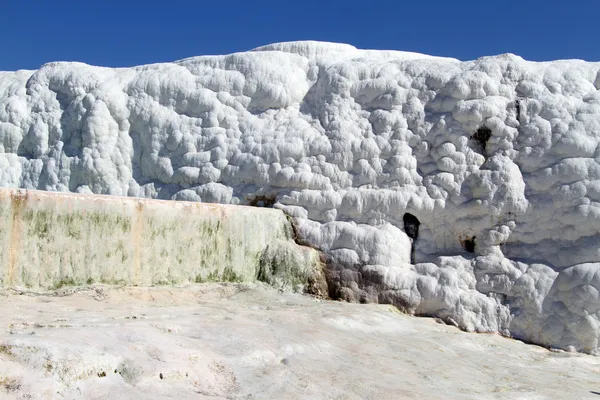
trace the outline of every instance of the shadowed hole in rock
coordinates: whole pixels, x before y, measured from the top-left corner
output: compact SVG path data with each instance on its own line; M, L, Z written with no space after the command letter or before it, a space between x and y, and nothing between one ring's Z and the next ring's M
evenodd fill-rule
M255 207L261 207L272 208L276 201L276 197L273 195L269 196L265 195L260 195L252 198L248 201L248 205Z
M404 230L408 237L411 238L412 243L411 246L410 260L411 264L415 264L415 244L418 237L420 222L415 216L409 213L405 213L403 217L404 226Z
M474 236L472 237L468 237L462 240L460 240L461 245L463 249L470 253L474 253L475 251L476 243L475 241L476 237Z
M476 145L480 150L482 155L487 156L486 147L488 142L491 137L491 129L485 126L479 127L476 131L470 138Z

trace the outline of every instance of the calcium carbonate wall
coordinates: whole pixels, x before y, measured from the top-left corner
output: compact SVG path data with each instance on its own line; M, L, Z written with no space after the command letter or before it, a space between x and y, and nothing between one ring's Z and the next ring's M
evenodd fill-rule
M23 287L49 289L67 285L79 285L95 283L143 285L215 281L252 282L258 279L299 289L319 273L319 256L315 250L293 243L291 224L280 210L183 202L173 202L117 197L0 189L0 277L3 287Z
M48 63L36 71L0 72L0 185L8 187L232 204L267 203L293 216L299 239L322 251L328 262L328 282L331 296L352 301L391 303L412 314L436 316L465 330L499 332L543 345L600 353L600 64L574 60L536 63L508 54L464 62L405 52L360 50L345 44L296 42L269 45L247 52L221 56L196 57L175 62L117 69L95 67L79 63ZM141 273L148 282L153 268L163 268L158 247L140 255ZM196 271L189 267L170 274L193 278ZM278 274L287 269L268 262L268 269ZM168 282L168 272L151 279ZM190 241L186 227L179 240ZM90 260L78 255L81 268ZM421 222L418 230L405 221ZM110 275L125 280L121 271ZM195 253L184 260L194 264Z

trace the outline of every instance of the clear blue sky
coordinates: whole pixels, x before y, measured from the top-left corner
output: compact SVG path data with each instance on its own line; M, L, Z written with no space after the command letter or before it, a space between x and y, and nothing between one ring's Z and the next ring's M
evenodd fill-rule
M361 48L406 50L467 60L482 56L511 52L531 60L547 60L563 58L577 58L600 62L600 0L410 0L366 0L362 1L342 0L267 1L257 0L161 0L134 1L126 0L5 0L0 10L0 70L33 69L49 61L77 61L106 66L126 66L175 60L196 55L221 54L245 50L269 43L294 40L318 40L348 43Z

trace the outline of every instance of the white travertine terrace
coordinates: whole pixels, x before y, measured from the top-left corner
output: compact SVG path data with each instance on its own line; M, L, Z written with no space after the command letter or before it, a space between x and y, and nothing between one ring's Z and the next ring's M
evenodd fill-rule
M600 253L600 64L575 60L535 63L510 54L464 62L404 52L358 50L348 45L312 42L273 44L248 52L121 69L100 68L78 63L50 63L35 71L0 72L0 184L7 187L236 204L271 203L293 217L300 239L327 254L329 286L332 296L356 301L392 303L413 314L438 316L466 330L500 332L540 344L594 353L600 349ZM410 238L403 220L408 212L419 220L418 236Z

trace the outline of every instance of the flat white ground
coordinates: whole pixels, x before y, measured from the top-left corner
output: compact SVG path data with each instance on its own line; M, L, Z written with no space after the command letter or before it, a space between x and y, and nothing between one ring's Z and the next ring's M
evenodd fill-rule
M6 293L0 296L0 324L0 399L179 399L453 399L457 398L498 399L600 399L600 358L578 354L558 353L494 335L470 334L425 318L415 318L401 314L390 306L353 304L324 301L305 296L285 294L260 286L210 284L185 287L127 288L98 287L76 290L70 288L59 291L58 296Z

